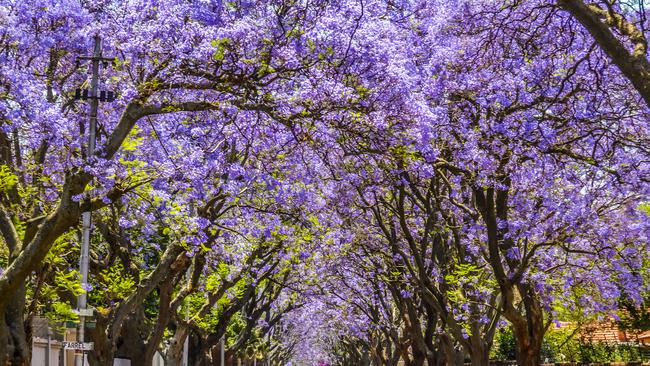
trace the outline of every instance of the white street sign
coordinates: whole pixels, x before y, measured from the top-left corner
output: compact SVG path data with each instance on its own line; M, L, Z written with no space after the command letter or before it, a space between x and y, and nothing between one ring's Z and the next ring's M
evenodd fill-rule
M64 349L72 349L77 350L88 351L93 350L94 344L93 342L87 342L83 343L79 342L66 342L68 341L64 342L63 341Z
M87 308L85 309L75 309L72 311L80 316L87 317L92 317L93 315L93 308Z

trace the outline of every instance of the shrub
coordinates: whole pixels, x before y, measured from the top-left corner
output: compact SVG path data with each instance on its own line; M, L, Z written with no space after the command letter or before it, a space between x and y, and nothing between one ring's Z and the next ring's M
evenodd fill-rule
M493 348L492 346L491 358L503 361L512 360L516 360L516 347L515 338L513 332L511 328L507 327L499 330L495 337Z
M609 344L598 342L587 342L575 336L577 333L574 328L563 328L561 329L551 329L545 334L540 357L541 361L546 363L567 362L601 363L610 362L626 362L643 361L640 345L634 344ZM493 348L490 355L492 359L503 361L516 360L516 341L511 328L503 328L496 334Z

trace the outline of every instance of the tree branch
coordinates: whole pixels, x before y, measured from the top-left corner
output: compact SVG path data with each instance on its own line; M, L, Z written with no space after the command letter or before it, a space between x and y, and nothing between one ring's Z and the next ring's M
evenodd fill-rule
M647 41L642 33L632 24L626 21L620 14L607 11L594 4L587 5L581 0L558 0L559 6L568 12L586 28L598 44L612 60L640 94L650 108L650 63L647 58ZM612 28L616 29L634 45L634 51L631 53L623 42L612 32Z

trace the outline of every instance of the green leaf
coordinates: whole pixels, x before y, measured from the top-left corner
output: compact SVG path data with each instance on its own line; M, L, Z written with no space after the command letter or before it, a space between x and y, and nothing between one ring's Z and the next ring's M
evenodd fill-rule
M214 61L221 61L223 60L225 56L226 46L230 43L230 39L228 38L224 38L217 40L213 40L211 43L212 46L217 48L215 52L212 57Z
M18 177L11 172L9 168L5 165L0 165L0 192L5 192L11 190L15 185L18 181Z

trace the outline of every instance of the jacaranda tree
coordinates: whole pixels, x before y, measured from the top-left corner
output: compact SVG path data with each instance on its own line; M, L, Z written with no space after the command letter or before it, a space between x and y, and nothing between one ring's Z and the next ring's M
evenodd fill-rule
M451 365L469 359L473 365L486 365L497 328L512 327L518 365L538 365L545 331L570 308L597 316L614 316L622 305L637 310L648 290L650 162L650 71L647 48L648 11L643 1L606 1L320 0L314 1L200 0L0 0L0 314L0 364L30 365L33 317L43 315L55 326L75 319L75 296L86 291L98 325L87 334L96 347L88 356L92 365L111 365L117 355L147 365L158 350L170 364L180 364L186 339L194 365L215 363L223 338L228 358L263 358L273 362L365 364ZM90 53L95 35L102 37L104 55L115 59L100 67L100 89L117 92L117 100L99 104L96 152L87 157L89 106L73 98L75 88L88 88L89 68L79 57ZM80 216L92 210L90 282L79 283Z

